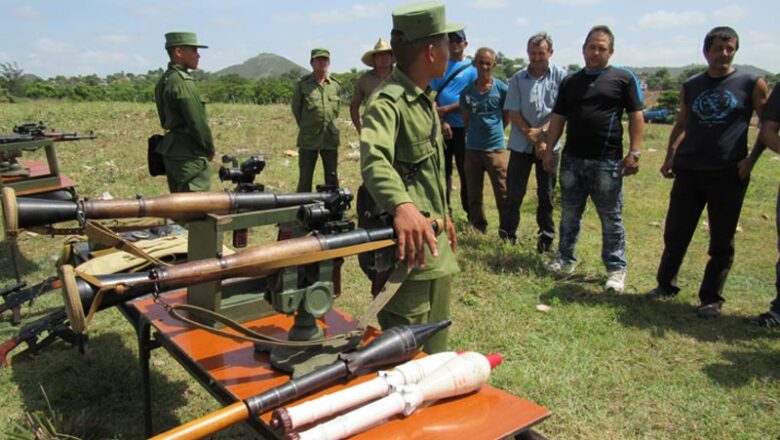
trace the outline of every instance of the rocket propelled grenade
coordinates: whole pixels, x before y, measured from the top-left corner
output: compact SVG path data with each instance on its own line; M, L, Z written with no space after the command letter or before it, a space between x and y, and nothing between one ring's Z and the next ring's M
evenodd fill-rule
M392 227L369 229L359 229L338 233L307 236L249 247L233 254L209 259L198 260L167 267L160 267L149 271L82 277L69 265L62 265L63 294L69 319L74 331L81 333L85 327L85 318L99 292L101 293L97 311L156 291L160 292L201 283L237 277L256 277L269 274L276 270L286 267L309 264L369 251L395 246L395 233ZM441 219L431 221L434 231L442 230Z
M496 354L486 356L475 352L468 352L454 357L417 384L405 386L381 399L300 433L289 433L288 438L298 440L332 440L345 438L367 430L398 414L410 415L425 402L466 394L478 389L487 382L491 372L501 361L501 356Z
M398 387L417 383L457 355L455 352L442 352L407 362L388 371L380 371L374 379L316 399L294 406L281 408L274 410L271 421L272 428L287 433L316 421L324 419L359 405L385 396Z
M93 200L65 201L21 197L17 198L13 189L5 187L2 193L5 227L6 231L22 228L38 227L73 220L90 220L144 217L156 217L184 221L190 221L205 218L207 214L224 215L252 211L259 211L321 202L330 203L349 204L353 198L349 189L341 189L330 191L282 194L263 192L204 192L168 194L154 197L138 197L134 199Z
M394 327L386 331L362 348L340 355L336 362L243 401L228 406L216 412L154 437L155 440L188 439L201 438L251 417L257 417L273 409L311 393L326 388L339 381L354 377L359 371L385 367L411 359L434 334L450 325L451 321L441 321L435 323Z

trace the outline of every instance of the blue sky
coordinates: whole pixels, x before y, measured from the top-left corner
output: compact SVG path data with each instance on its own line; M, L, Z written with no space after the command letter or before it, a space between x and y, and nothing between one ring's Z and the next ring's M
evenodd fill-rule
M0 62L16 62L23 70L43 77L97 73L102 76L119 71L141 73L164 66L163 33L173 30L193 30L210 49L203 50L200 67L208 71L215 71L264 52L278 53L307 68L309 49L321 46L329 48L332 54L332 70L342 72L354 67L361 69L360 56L373 45L380 36L388 38L391 25L391 10L404 2L362 2L335 0L317 2L293 0L279 1L222 0L218 1L74 0L68 1L0 0ZM587 30L594 24L608 24L616 34L616 48L612 64L636 66L677 66L704 62L701 52L702 38L715 25L730 25L740 33L741 47L735 62L755 65L775 73L780 72L780 26L776 25L780 16L769 1L688 1L538 0L534 2L502 0L445 1L449 20L466 24L470 54L481 46L489 46L512 57L525 56L525 41L535 32L545 30L553 36L555 44L554 62L561 64L582 64L581 45Z

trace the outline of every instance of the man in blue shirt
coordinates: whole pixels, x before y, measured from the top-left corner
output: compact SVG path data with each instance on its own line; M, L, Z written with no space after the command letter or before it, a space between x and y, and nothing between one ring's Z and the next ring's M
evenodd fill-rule
M507 190L506 185L507 159L505 151L504 131L508 122L508 117L503 109L508 87L506 83L492 76L492 72L496 65L496 52L492 49L484 47L477 50L473 63L478 71L478 79L464 89L461 95L460 104L466 130L465 170L468 194L468 206L469 224L481 232L486 232L488 223L484 213L483 202L483 188L485 171L490 178L499 214L499 231L504 229Z
M505 228L500 231L500 236L514 243L520 220L520 210L526 191L531 168L535 167L538 203L536 217L538 229L537 235L537 251L541 253L550 251L555 235L553 217L553 196L558 170L545 171L541 160L544 152L547 148L546 135L552 110L558 94L559 85L566 75L566 70L549 62L553 52L552 38L546 33L542 32L529 38L527 46L529 65L526 69L517 73L510 79L507 97L504 107L508 112L512 124L509 140L510 155L507 173L507 185L508 189ZM559 157L559 143L548 147L553 149L557 161Z
M562 208L558 253L556 258L547 265L549 271L564 274L572 273L576 267L575 248L579 233L582 217L588 198L592 198L601 221L602 231L602 259L608 273L605 289L622 293L625 286L627 262L625 255L625 235L622 217L623 199L622 185L623 177L637 173L644 125L642 95L636 78L631 72L608 65L614 50L614 35L607 26L595 26L590 30L583 45L585 68L567 77L561 82L558 97L551 117L547 141L553 146L558 141L566 124L567 128L566 142L561 156L560 177ZM623 127L621 122L624 111L628 113L629 152L623 157ZM553 149L547 148L542 161L546 170L551 173L556 165Z
M452 161L454 156L460 180L460 196L463 209L468 215L468 199L464 168L465 148L465 130L459 102L461 93L466 86L477 80L477 72L471 61L465 57L465 50L468 45L464 31L448 33L450 59L444 76L434 80L430 83L430 87L438 93L436 101L438 114L442 121L442 131L445 142L445 173L447 189L447 203L451 208L450 195L452 184Z

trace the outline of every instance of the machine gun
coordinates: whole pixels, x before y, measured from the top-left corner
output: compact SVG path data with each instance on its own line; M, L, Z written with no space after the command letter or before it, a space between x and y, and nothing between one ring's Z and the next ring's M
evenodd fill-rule
M13 132L21 136L29 136L33 140L48 139L56 142L86 140L93 140L97 138L93 131L89 131L86 135L80 135L75 132L71 133L59 132L51 130L47 132L44 123L39 121L39 124L31 123L26 123L14 126Z
M79 347L79 351L83 354L85 349L86 335L76 334L69 326L67 320L67 314L65 308L61 308L37 320L27 324L22 327L18 335L0 345L0 367L5 367L7 364L7 357L10 352L18 346L25 342L28 346L28 351L33 354L37 354L40 350L53 342L59 337L71 344ZM47 334L43 339L39 340L43 334Z
M25 303L32 304L36 298L50 291L61 287L61 283L57 277L50 277L42 282L28 288L26 282L19 283L10 285L0 289L0 295L4 301L0 306L0 315L7 310L12 310L12 316L11 321L12 325L19 325L21 322L21 305Z

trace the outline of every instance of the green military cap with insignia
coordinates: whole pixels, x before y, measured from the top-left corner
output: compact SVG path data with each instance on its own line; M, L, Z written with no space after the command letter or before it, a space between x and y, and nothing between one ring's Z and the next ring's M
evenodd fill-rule
M406 41L411 42L425 37L459 31L466 27L462 24L456 23L446 24L445 4L430 1L432 2L413 3L401 6L394 10L392 14L393 20L393 30L402 33Z
M208 48L208 46L198 44L197 37L195 33L191 32L170 32L165 34L165 41L166 39L165 48L167 49L172 47L185 46L193 46L199 48Z
M328 58L330 58L330 53L327 49L323 48L316 48L311 50L311 53L310 60L321 57Z

